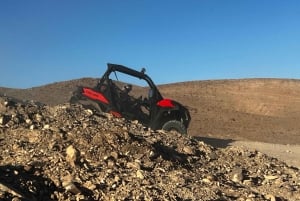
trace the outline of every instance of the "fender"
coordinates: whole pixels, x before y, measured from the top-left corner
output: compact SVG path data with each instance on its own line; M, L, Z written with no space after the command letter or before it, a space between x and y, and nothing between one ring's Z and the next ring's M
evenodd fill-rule
M174 108L175 106L172 100L170 99L163 99L157 102L157 106L165 108Z
M188 111L184 106L177 102L173 100L169 99L163 99L159 101L156 103L157 109L153 119L152 120L150 124L150 127L155 130L160 129L163 124L167 121L171 119L175 119L179 121L182 121L187 128L189 124L191 119L190 115Z
M82 95L83 95L91 99L100 101L101 102L107 104L109 104L109 102L105 96L101 93L93 90L93 89L85 87L83 87L82 90Z

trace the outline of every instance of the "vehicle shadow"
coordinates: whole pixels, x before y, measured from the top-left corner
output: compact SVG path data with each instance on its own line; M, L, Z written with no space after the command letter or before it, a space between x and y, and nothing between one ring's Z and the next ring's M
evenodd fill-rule
M203 141L203 142L212 146L216 148L225 148L232 145L230 144L232 143L236 140L229 139L225 139L215 138L206 137L194 136L194 140L195 139L199 141Z
M5 192L4 196L0 200L11 200L15 197L18 197L18 200L27 201L38 201L42 200L47 201L53 200L51 196L55 190L58 190L50 179L45 178L39 173L37 169L29 167L8 165L3 165L5 166L0 166L0 182L1 190Z

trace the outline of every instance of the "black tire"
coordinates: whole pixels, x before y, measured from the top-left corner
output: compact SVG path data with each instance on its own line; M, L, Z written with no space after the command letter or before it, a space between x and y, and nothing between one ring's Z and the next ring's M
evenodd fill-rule
M167 131L171 131L173 130L178 132L182 134L187 134L187 130L183 123L179 121L175 120L171 120L167 122L162 126L162 129Z

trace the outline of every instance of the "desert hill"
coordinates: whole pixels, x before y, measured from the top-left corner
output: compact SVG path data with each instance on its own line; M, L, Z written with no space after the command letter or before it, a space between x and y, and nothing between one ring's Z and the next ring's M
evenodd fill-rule
M300 150L297 119L299 115L299 81L266 79L203 81L168 84L159 86L163 96L179 100L190 109L193 121L189 129L189 135L182 135L177 133L149 130L136 121L128 121L108 115L94 115L93 111L83 108L79 105L71 105L67 103L76 85L94 86L98 80L86 78L26 89L15 89L1 88L0 95L0 186L0 200L57 200L61 201L74 200L205 200L247 200L251 201L288 200L300 200L299 159ZM275 155L265 154L258 149L258 145L270 149L268 153L285 153L281 159ZM236 142L249 144L256 142L255 146L248 148L242 145L235 146ZM219 142L218 146L210 146L208 142ZM219 146L221 141L226 146ZM296 145L282 145L287 143Z
M185 105L190 109L192 120L189 130L189 134L195 136L200 136L207 139L214 138L218 138L226 140L246 140L257 141L281 144L300 144L300 124L297 122L300 117L300 80L280 79L241 79L239 80L223 80L195 81L160 85L159 88L163 96L177 100ZM59 82L37 87L26 89L13 89L0 87L0 93L23 100L32 100L44 103L48 105L55 105L68 102L71 95L78 85L91 86L95 86L98 79L88 78L82 78L63 82Z
M205 201L220 200L243 200L254 201L299 200L300 194L300 173L299 169L256 150L249 150L241 147L229 146L222 148L215 148L191 136L172 132L154 131L147 129L136 121L128 121L108 115L94 115L93 111L83 108L79 105L64 104L53 106L41 105L34 102L19 102L6 97L0 97L0 200L6 201L13 200L32 201L45 200L69 201L74 200L104 201L119 200L201 200Z

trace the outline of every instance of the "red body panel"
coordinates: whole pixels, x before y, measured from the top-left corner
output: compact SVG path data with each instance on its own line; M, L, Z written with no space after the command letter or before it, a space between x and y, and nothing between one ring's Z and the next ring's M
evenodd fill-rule
M157 104L158 106L163 107L173 108L175 106L172 101L171 99L164 99L160 100Z
M118 118L121 118L123 116L118 112L114 111L110 111L109 113Z
M108 104L109 104L109 102L104 95L99 92L97 92L89 88L83 88L83 92L82 94L92 99L97 100L103 103Z

